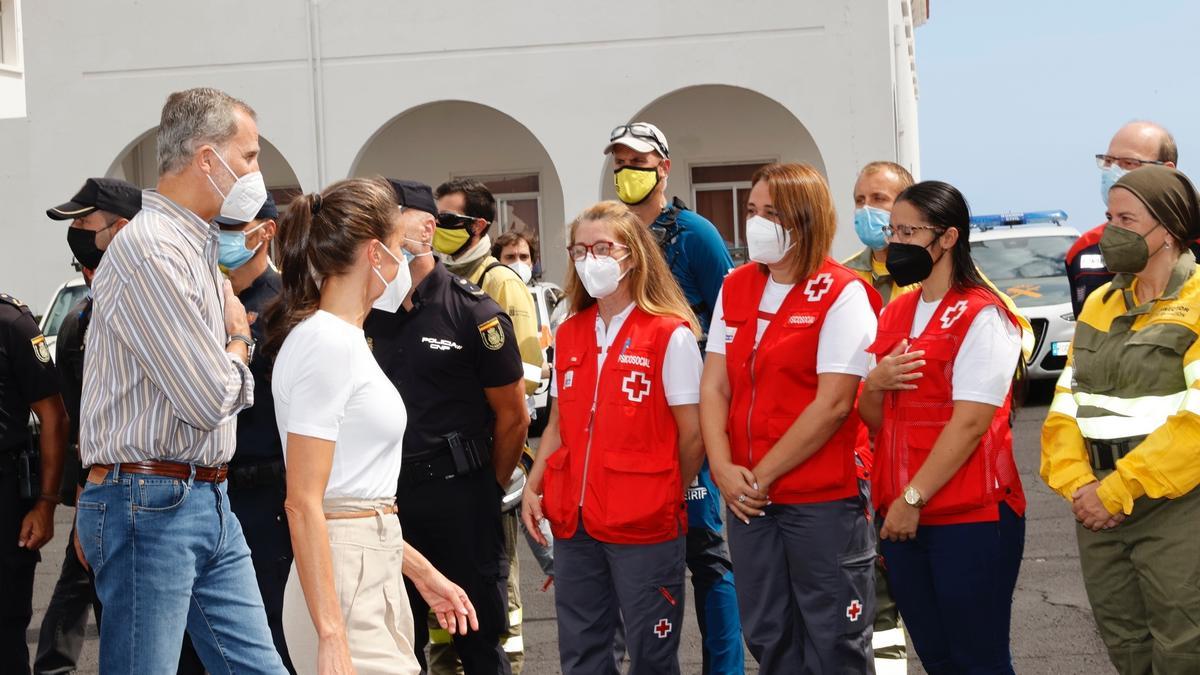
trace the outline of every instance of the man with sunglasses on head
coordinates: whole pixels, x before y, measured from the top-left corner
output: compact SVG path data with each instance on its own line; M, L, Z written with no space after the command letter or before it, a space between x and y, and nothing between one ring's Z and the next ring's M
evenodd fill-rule
M523 365L525 394L531 397L541 384L543 357L535 307L529 289L516 271L499 261L491 254L492 244L488 232L495 218L496 202L490 190L478 180L460 177L439 185L435 192L439 212L433 244L449 271L480 287L510 317ZM503 513L505 543L509 558L508 597L509 628L501 640L514 674L520 674L523 663L523 642L521 636L521 606L518 563L516 553L519 530L519 517L515 507ZM448 633L437 626L435 617L430 616L431 675L448 675L461 670ZM513 490L524 486L524 473L532 463L531 455L526 452L507 486Z
M1095 156L1100 173L1100 190L1103 202L1107 208L1109 190L1124 174L1147 165L1162 165L1175 168L1178 160L1178 149L1173 137L1163 126L1147 121L1133 121L1121 127L1111 140L1106 152ZM1078 316L1088 295L1093 291L1113 279L1114 274L1107 269L1100 251L1099 243L1105 227L1104 223L1079 236L1068 252L1066 258L1067 272L1074 314Z
M671 165L668 141L662 131L650 123L636 122L615 127L603 152L613 158L614 182L618 198L633 210L654 235L675 278L701 324L700 329L706 335L716 300L726 274L734 265L719 231L712 223L688 207L677 197L669 201L666 192ZM743 673L743 643L731 565L723 537L719 494L705 461L698 477L686 491L689 520L687 539L687 563L692 575L697 616L702 635L704 673Z

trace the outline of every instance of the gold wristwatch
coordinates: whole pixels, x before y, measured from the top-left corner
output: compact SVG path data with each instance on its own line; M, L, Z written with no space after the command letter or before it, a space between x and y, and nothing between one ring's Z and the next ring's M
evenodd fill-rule
M926 502L920 491L911 485L904 488L902 495L904 502L910 506L919 509L925 506Z

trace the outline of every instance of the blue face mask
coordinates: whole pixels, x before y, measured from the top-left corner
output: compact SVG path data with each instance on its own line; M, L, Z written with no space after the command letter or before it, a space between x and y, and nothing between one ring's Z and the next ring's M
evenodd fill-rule
M219 231L219 256L218 261L220 265L230 270L239 268L251 259L262 246L262 241L253 249L247 249L245 245L246 236L262 228L266 224L265 222L247 231Z
M855 231L861 242L872 250L877 251L886 248L887 244L883 229L890 221L890 212L872 206L865 206L856 210L854 214Z
M1110 189L1128 172L1115 163L1106 168L1101 168L1101 188L1103 203L1107 206Z

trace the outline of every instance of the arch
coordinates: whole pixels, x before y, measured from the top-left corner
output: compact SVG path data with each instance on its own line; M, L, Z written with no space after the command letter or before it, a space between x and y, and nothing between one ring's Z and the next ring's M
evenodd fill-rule
M678 196L716 225L737 259L743 248L745 200L753 167L770 162L798 162L811 164L825 175L825 161L811 133L794 113L775 99L749 88L720 84L702 84L682 87L659 96L632 115L628 121L649 122L659 127L667 137L672 164L667 196ZM615 199L610 160L606 156L601 172L599 193L602 199Z
M565 271L565 256L543 255L548 251L563 251L564 196L558 171L543 144L523 123L499 109L476 102L447 99L415 106L391 118L370 136L353 161L350 177L379 175L423 181L434 187L452 178L473 177L483 179L497 197L499 209L491 234L514 228L534 231L542 254L543 278L557 282Z
M144 189L153 187L158 180L156 139L157 127L153 127L138 136L124 147L110 165L105 176L124 179ZM261 151L259 162L265 183L280 207L285 206L288 201L301 191L298 179L290 164L278 149L264 137L260 136L259 140Z

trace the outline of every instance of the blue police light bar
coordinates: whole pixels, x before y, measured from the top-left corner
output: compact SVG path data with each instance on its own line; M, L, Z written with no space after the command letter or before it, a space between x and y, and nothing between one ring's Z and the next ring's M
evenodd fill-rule
M1051 223L1059 226L1068 219L1067 212L1060 210L1052 210L1050 211L1018 212L1011 212L999 214L978 215L970 217L970 226L985 232L996 227Z

